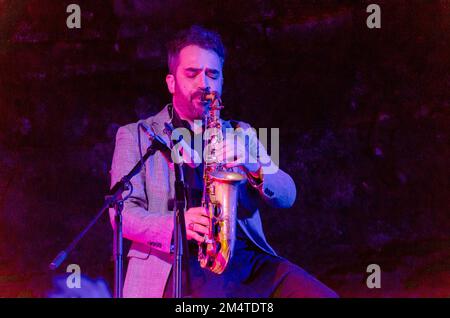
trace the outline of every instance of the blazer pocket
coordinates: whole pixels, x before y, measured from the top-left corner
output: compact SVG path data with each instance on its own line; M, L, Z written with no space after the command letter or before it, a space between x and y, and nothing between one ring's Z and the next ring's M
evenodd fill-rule
M135 257L135 258L144 259L148 259L151 251L151 247L141 243L133 242L127 255L128 258Z

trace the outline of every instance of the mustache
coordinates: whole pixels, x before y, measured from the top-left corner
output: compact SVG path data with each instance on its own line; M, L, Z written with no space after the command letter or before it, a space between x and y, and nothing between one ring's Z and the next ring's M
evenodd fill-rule
M203 94L207 91L206 90L200 89L196 90L195 92L191 94L191 99L190 97L191 102L195 99L197 98L202 99Z

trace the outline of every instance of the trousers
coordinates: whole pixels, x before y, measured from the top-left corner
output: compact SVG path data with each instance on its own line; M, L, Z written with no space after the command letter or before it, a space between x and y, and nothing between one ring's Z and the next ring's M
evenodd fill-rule
M184 296L196 298L334 298L339 297L336 293L304 270L286 259L263 252L244 240L237 240L233 256L224 272L219 275L201 267L195 253L195 249L191 249L188 268L184 267L183 276ZM171 272L164 291L164 298L169 298L173 296L173 273ZM186 281L189 276L189 282ZM185 274L189 271L189 275Z

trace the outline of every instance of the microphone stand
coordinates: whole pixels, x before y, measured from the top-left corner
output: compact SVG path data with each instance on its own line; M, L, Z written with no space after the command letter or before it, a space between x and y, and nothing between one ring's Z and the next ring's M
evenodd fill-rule
M182 160L180 163L176 163L172 160L175 172L175 183L174 187L175 191L175 202L174 225L174 235L175 255L173 263L174 272L173 279L173 298L183 298L182 290L183 292L182 279L182 266L183 256L186 261L188 253L185 219L184 213L185 213L186 202L184 178L182 166ZM173 148L173 141L171 137L172 127L166 123L165 126L165 131L169 136L171 150ZM187 290L189 287L189 270L187 267Z
M185 221L184 215L185 205L185 192L182 167L181 164L174 164L175 170L175 202L174 225L174 236L175 250L174 269L173 292L173 298L182 298L182 262L184 253L188 251L187 247Z
M56 270L61 264L75 248L79 242L98 220L107 209L111 207L115 207L114 228L114 242L113 251L115 262L114 298L123 298L122 290L123 282L123 246L122 223L122 218L123 202L131 195L133 188L130 181L132 177L139 173L147 159L158 151L163 149L159 143L152 143L140 161L133 167L131 171L113 186L109 193L105 198L103 205L92 220L75 238L67 247L67 248L59 253L50 264L49 267L52 270ZM122 195L125 191L129 191L126 197L122 199Z

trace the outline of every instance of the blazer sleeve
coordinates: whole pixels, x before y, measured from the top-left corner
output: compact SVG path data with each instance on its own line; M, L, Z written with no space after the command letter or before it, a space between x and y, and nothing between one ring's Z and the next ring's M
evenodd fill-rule
M123 236L128 239L137 242L149 245L152 249L156 249L164 252L169 253L171 249L171 243L173 228L173 215L165 213L162 211L148 211L148 201L145 186L145 169L142 169L140 173L134 176L131 180L133 191L131 196L124 202L124 206L122 214L123 226ZM136 135L133 131L133 127L137 130L136 125L131 124L126 126L120 127L116 135L116 140L111 169L111 187L130 171L135 165L139 161L140 157ZM115 210L111 208L109 211L111 223L114 229L114 220Z
M259 160L262 165L263 181L262 185L258 187L258 191L265 202L271 206L277 208L289 208L294 204L296 197L296 186L291 176L278 167L268 154L264 146L257 137L256 130L245 123L240 123L238 133L248 139L249 150L251 155Z

